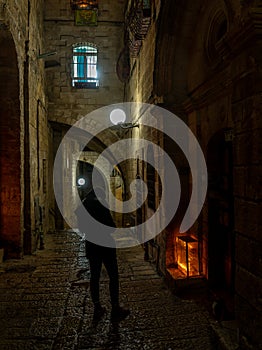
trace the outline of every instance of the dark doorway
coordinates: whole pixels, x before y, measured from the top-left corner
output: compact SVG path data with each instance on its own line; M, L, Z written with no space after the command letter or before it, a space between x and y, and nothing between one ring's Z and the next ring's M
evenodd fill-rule
M209 229L208 234L208 278L210 286L217 298L221 300L225 306L225 314L229 317L233 316L234 310L234 289L235 267L235 248L234 225L233 188L233 165L232 142L225 142L225 131L220 131L212 137L208 146L207 161L209 181L208 194L208 225Z
M93 165L85 161L81 161L79 160L77 164L76 171L76 177L78 193L81 200L83 200L87 194L91 191L93 187L93 183L92 179L93 175L97 183L95 185L104 189L108 194L108 190L105 178L101 171Z

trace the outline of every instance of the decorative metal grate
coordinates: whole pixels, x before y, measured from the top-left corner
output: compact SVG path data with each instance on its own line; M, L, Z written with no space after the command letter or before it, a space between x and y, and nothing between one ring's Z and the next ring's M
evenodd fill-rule
M138 54L142 45L142 41L146 36L148 32L151 22L151 0L138 0L134 2L127 15L127 24L129 32L129 41L130 55L135 58Z

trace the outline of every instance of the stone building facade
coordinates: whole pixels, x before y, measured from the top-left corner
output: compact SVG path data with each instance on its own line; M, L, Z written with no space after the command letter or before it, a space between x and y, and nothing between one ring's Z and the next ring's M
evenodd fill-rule
M1 50L1 167L1 248L4 248L4 257L19 257L24 253L30 253L35 250L40 238L40 221L44 220L44 231L48 226L48 208L45 204L48 194L48 190L45 184L47 177L45 162L48 156L47 127L47 102L44 83L44 68L43 63L38 57L43 49L43 1L0 1L0 20L1 30L0 34Z
M90 113L89 133L105 123L109 127L85 147L85 139L80 133L62 153L62 163L58 176L75 185L75 173L69 169L70 156L84 150L81 160L92 166L98 154L121 138L145 138L155 143L167 152L176 165L182 188L179 210L169 225L144 248L156 263L158 270L174 290L181 293L196 283L207 281L210 288L224 303L225 317L236 319L239 325L239 342L242 349L256 349L260 347L261 321L261 185L261 32L262 6L260 0L183 0L119 1L100 0L96 25L76 25L76 13L70 5L70 1L0 0L0 52L1 194L0 250L4 252L4 259L30 254L43 246L45 232L68 227L58 210L53 190L53 165L60 142L71 126ZM156 113L154 129L143 126L128 129L124 132L102 120L91 116L96 109L124 102L140 102L158 106L176 115L188 125L198 140L206 160L208 175L208 191L203 209L195 224L183 236L179 232L179 227L189 201L192 188L190 166L178 146L160 132ZM141 178L149 185L150 198L137 211L128 216L128 223L132 225L143 222L153 215L161 200L161 177L166 171L161 167L162 157L147 146L137 149L134 158L120 164L115 170L121 181L122 193L117 195L129 198L129 186L134 178ZM97 58L98 86L74 85L74 55L78 55L80 47L87 47ZM70 216L71 194L61 186L66 216ZM146 159L152 159L160 168L159 175L146 163ZM108 159L114 161L114 154L109 154ZM190 264L195 268L190 273Z
M49 142L53 151L52 158L54 159L57 148L69 128L82 118L87 116L88 130L96 136L95 128L102 124L97 119L93 120L89 115L93 111L108 105L122 102L124 94L124 85L119 79L116 69L118 58L123 48L124 0L115 1L113 5L108 1L99 2L98 10L97 25L76 25L75 19L76 13L70 5L70 1L65 0L61 2L46 1L44 11L44 27L45 51L52 54L46 57L46 89L48 97L48 117L50 128ZM90 87L78 88L72 84L74 71L73 50L78 45L90 45L97 49L97 71L98 85L95 89ZM75 175L71 172L61 175L65 177L65 183L60 189L64 197L64 216L73 220L74 214L71 209L72 197L76 200L76 190ZM89 146L88 152L89 156L84 158L89 165L93 164L92 152L96 155L97 151L101 152L109 144L116 140L115 132L109 130L106 134L100 135L100 142ZM70 158L72 153L76 155L83 150L81 146L85 141L72 140L67 150L63 154L63 164L61 168L71 162ZM53 226L63 228L68 226L64 221L56 205L55 197L51 195L49 199L49 206L54 216ZM65 184L73 183L73 190L67 190ZM52 160L49 164L50 173L53 173Z
M79 26L75 25L75 14L70 5L70 1L65 0L60 2L46 1L44 22L45 26L45 51L57 53L49 59L53 58L61 65L53 68L47 69L47 89L49 100L49 120L56 122L60 122L68 125L72 125L81 117L92 111L105 105L122 102L123 98L123 85L119 80L116 73L116 65L119 54L122 48L123 37L124 16L123 5L124 1L115 1L113 7L108 0L99 3L98 26ZM90 43L95 45L98 50L98 61L99 89L78 89L72 86L71 82L72 78L72 65L73 45L79 43Z
M207 280L216 297L223 301L227 318L236 318L239 322L241 348L248 348L253 341L259 347L261 328L261 275L260 271L261 257L261 222L259 214L261 210L261 122L261 1L224 1L153 1L150 27L146 36L139 43L139 50L134 52L134 45L127 44L131 53L131 64L130 75L126 85L126 100L154 103L172 112L185 121L198 139L206 159L208 174L208 193L202 212L194 226L183 236L178 231L182 215L177 215L169 226L156 239L149 251L158 262L159 268L176 291L190 285L202 275ZM190 196L191 186L188 164L184 163L175 146L164 142L164 147L174 158L179 158L177 165L180 175L183 179L186 200ZM179 259L179 249L187 246L190 261L190 250L198 249L198 265L195 277L186 276L185 268ZM137 12L134 1L129 1L129 11ZM129 38L137 35L130 24L128 30ZM150 209L146 203L143 209L145 218ZM197 241L197 248L193 247L192 241Z

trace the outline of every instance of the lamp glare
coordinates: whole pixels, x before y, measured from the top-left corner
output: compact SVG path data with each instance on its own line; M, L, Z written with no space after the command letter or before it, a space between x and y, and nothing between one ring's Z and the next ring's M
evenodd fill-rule
M85 185L85 181L86 182L84 178L79 178L78 181L77 180L79 186L81 186Z
M115 125L116 125L120 123L124 123L126 119L126 115L124 111L121 109L115 109L111 111L110 116L110 121Z

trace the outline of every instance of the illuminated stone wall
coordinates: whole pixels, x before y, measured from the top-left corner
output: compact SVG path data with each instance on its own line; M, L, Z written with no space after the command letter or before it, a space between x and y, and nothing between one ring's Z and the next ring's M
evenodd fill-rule
M49 104L49 120L63 123L71 125L86 114L102 106L120 102L123 100L123 84L118 78L116 72L116 66L119 55L123 47L123 31L124 9L124 1L114 1L113 4L108 1L99 2L99 12L97 26L91 26L85 25L79 26L75 25L75 14L70 5L70 1L63 1L58 2L46 1L45 8L45 52L57 51L56 55L46 58L46 61L51 60L57 61L60 65L46 70L47 74L47 88ZM71 81L72 45L83 42L87 42L95 44L98 50L99 89L78 89L71 86Z

